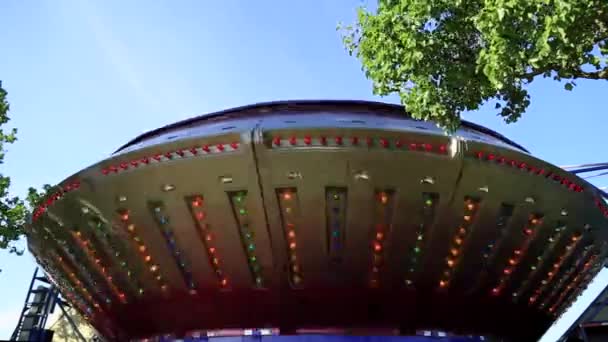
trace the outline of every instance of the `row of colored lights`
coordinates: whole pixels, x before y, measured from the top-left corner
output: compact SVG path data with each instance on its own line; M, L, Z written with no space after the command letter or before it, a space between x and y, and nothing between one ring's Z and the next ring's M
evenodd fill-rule
M63 257L54 254L55 261L59 265L61 269L63 274L67 275L68 279L72 283L74 288L78 289L83 297L88 301L89 305L94 307L99 310L101 310L100 305L96 302L91 294L88 290L78 278L72 268L68 265Z
M561 314L565 313L566 309L570 307L582 294L588 287L591 282L595 276L595 272L590 272L589 274L585 275L585 277L580 281L577 289L573 290L571 295L566 298L559 307L559 309L553 309L552 313L553 313L554 317L558 317L558 312L561 317Z
M536 303L538 299L544 292L551 283L553 279L557 274L559 270L567 259L572 255L575 250L576 246L582 241L581 235L575 233L570 239L569 243L565 246L565 250L563 252L553 264L549 271L547 273L545 279L541 280L541 285L535 290L533 294L529 299L529 303L532 304Z
M230 201L233 208L238 226L242 245L246 255L249 268L255 283L256 287L260 288L264 286L262 271L256 252L257 248L254 239L254 233L250 227L249 217L246 205L247 193L246 191L239 192L230 194Z
M461 225L457 229L454 235L446 262L447 267L444 271L441 279L439 283L440 288L446 288L449 284L454 272L455 267L459 264L466 239L470 233L470 228L478 209L479 200L471 198L465 198L464 205L464 213Z
M411 151L416 151L443 154L448 154L448 145L444 144L435 144L406 141L402 139L379 138L369 137L362 138L357 136L346 137L342 136L329 137L323 136L313 137L309 135L301 137L297 136L293 136L285 138L277 135L272 138L272 145L276 147L287 146L298 147L320 147L324 146L337 147L341 147L345 146L350 147L366 146L369 147L381 147L387 149L391 148L402 149L408 149Z
M566 177L563 177L554 172L541 168L530 165L525 162L512 159L507 159L506 157L497 155L492 153L487 153L480 151L475 153L476 158L483 161L493 162L497 164L519 169L536 175L543 176L556 182L558 182L570 190L577 192L583 192L584 188Z
M598 197L597 196L594 200L595 203L598 208L607 219L608 217L608 206L607 206L605 201L602 199Z
M345 240L346 209L347 193L345 188L326 188L326 195L327 228L328 236L328 247L329 255L332 260L336 261L342 258L343 248Z
M585 274L580 274L576 276L573 280L571 288L563 293L563 297L558 300L548 311L556 317L564 313L566 309L572 305L575 301L587 288L589 284L593 279L599 270L597 264L594 266L590 266L591 269Z
M59 188L61 189L47 196L46 200L42 203L37 206L32 215L32 220L35 221L42 215L46 212L49 207L62 198L65 194L75 190L79 189L81 184L79 180L74 180Z
M302 273L299 259L297 253L295 214L294 211L297 207L297 191L294 189L280 189L278 192L279 201L280 205L282 222L286 236L289 271L291 284L295 286L300 286L302 282Z
M389 233L391 217L393 209L393 205L394 193L391 191L381 191L376 193L375 210L375 221L376 223L373 230L373 236L371 245L372 249L371 274L370 283L371 287L379 287L380 278L380 270L383 264L385 253L385 242Z
M123 304L127 302L125 294L121 291L118 288L114 283L112 275L109 274L107 266L103 262L92 247L90 241L84 237L80 231L76 230L71 232L72 236L78 245L80 245L83 250L88 258L90 263L93 265L102 276L106 282L108 286L114 294L119 300Z
M586 281L590 281L593 277L593 272L588 272L592 267L598 256L594 255L584 264L582 269L568 285L565 290L561 292L559 297L553 305L549 310L551 312L557 312L563 310L556 310L563 302L564 306L565 306L572 302L576 294L576 290L580 285ZM566 300L568 294L572 293L572 297Z
M56 268L45 262L41 263L37 258L39 264L43 266L49 276L49 278L54 285L60 290L62 295L70 300L71 303L75 303L81 314L87 316L92 313L91 305L88 304L84 298L74 293L75 292L75 284L70 284L65 281L62 276L57 276L60 272L57 272ZM58 256L53 255L56 261ZM76 289L80 289L78 286Z
M144 293L144 289L140 282L139 277L134 277L133 271L131 270L124 255L118 250L118 246L123 244L123 240L117 241L119 239L113 239L109 233L105 224L100 218L89 214L91 211L85 210L85 218L92 216L90 220L87 220L92 229L95 236L100 235L106 248L107 248L118 262L119 265L126 275L126 279L128 279L129 284L135 283L135 287L137 290L137 296L142 296Z
M541 270L543 265L552 253L555 247L559 242L566 229L564 225L558 222L557 226L547 240L547 245L541 251L542 255L538 256L536 259L536 263L530 266L526 277L524 277L525 281L522 282L519 287L515 292L514 297L519 298L527 288L527 286L531 283L531 279L534 279L537 273Z
M560 278L556 283L555 282L551 291L540 304L540 308L546 308L549 304L558 294L567 289L562 289L562 285L563 286L568 283L570 279L578 269L583 267L588 261L594 259L594 245L590 245L585 247L583 253L573 264ZM552 312L551 309L548 311Z
M489 260L493 260L496 256L500 245L508 234L507 228L510 221L512 217L514 210L513 206L502 204L500 208L499 215L497 221L496 220L497 235L494 240L491 241L486 245L483 257L486 267L490 264Z
M206 249L211 266L218 279L220 287L225 288L228 286L228 280L222 269L218 251L215 245L213 236L210 230L210 226L206 221L206 213L204 210L204 201L202 196L198 195L188 198L189 208L192 216L202 242ZM194 283L190 281L190 289L194 291ZM184 277L188 279L192 278L190 274L185 273ZM181 263L182 261L176 259L177 263ZM179 259L178 253L175 257Z
M90 287L103 303L107 306L111 306L112 301L106 290L109 290L99 281L99 277L93 277L93 272L89 272L87 268L84 263L79 261L85 257L76 255L75 250L69 245L66 249L66 258L63 260L67 260L71 261L74 266L74 268L79 270L81 274L88 283Z
M104 167L101 171L103 175L117 174L132 169L134 169L156 163L160 163L176 159L181 159L193 157L201 155L206 155L237 151L240 146L239 142L232 142L230 143L220 143L213 145L208 144L200 146L194 146L164 153L160 153L120 163L116 165L111 165Z
M130 237L138 252L146 268L153 278L154 278L161 290L166 291L167 286L161 274L159 266L153 262L152 256L150 254L147 247L140 236L137 233L137 229L134 223L132 222L129 211L125 209L120 209L118 212L119 218L123 228Z
M474 286L472 286L470 292L473 292L477 289L481 288L493 273L492 268L498 258L501 245L508 239L509 232L508 228L514 212L514 208L511 204L501 203L496 222L496 234L485 246L482 256L483 265L479 270L479 275ZM472 274L470 279L475 279Z
M425 239L426 230L433 222L435 215L435 211L439 197L439 195L434 193L423 193L422 222L420 224L416 233L415 240L408 263L409 267L406 273L405 282L406 286L412 286L414 282L414 276L417 271Z
M519 247L513 250L507 262L507 266L504 268L496 286L492 290L492 295L499 295L506 285L514 272L525 256L533 239L542 223L542 219L540 215L532 214L529 218L527 223L523 231L524 238Z
M163 238L176 264L185 283L191 294L195 294L197 286L193 278L192 273L186 264L186 261L184 255L177 245L173 231L171 228L168 215L165 212L164 208L161 203L155 203L152 207L155 220L159 226Z
M52 229L45 227L45 231L50 234L53 239L57 244L57 251L61 253L60 257L64 260L72 263L75 269L79 269L80 273L99 297L103 303L109 306L112 302L111 300L104 291L102 286L96 280L97 277L93 277L93 273L90 272L80 260L86 258L86 255L77 255L73 244L69 243L58 235L61 232L65 233L67 230L61 228L64 226L53 218L47 216L45 224L47 224L53 227ZM83 250L78 249L79 253ZM67 237L71 237L71 235L67 235Z

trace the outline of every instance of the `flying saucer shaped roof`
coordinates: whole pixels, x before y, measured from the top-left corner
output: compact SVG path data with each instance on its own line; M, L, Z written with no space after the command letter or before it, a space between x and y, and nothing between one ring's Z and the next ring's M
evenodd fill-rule
M490 130L467 122L453 137L447 136L432 123L411 120L399 106L357 101L288 101L242 107L187 120L144 134L121 148L114 155L65 179L34 212L28 231L29 248L70 302L107 338L117 340L166 334L183 335L193 331L234 328L272 327L288 334L303 329L343 328L348 329L398 328L404 335L420 329L439 329L455 333L494 335L521 341L534 340L565 310L601 267L605 259L608 211L596 188L576 176L535 157L515 143Z

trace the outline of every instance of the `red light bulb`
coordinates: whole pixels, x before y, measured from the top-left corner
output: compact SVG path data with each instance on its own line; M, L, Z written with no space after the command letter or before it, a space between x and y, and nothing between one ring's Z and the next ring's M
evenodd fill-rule
M386 193L381 193L379 197L380 201L382 204L386 204L388 201L388 197Z
M199 197L195 198L192 202L192 206L194 207L198 207L202 206L202 202L203 202L201 198Z

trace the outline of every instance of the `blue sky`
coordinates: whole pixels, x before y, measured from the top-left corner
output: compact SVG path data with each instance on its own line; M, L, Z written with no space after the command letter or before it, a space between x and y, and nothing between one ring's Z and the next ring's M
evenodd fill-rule
M165 124L207 112L255 102L284 99L375 99L357 61L345 52L335 28L338 21L352 22L359 0L263 1L194 1L44 0L33 3L16 0L1 0L0 5L0 79L10 94L12 125L19 128L19 141L10 147L0 172L13 176L13 193L24 194L28 186L59 182L69 175L107 156L116 148L138 134ZM542 80L531 86L533 101L528 113L519 123L507 126L487 108L468 114L466 118L496 130L525 146L538 156L558 165L607 161L605 150L608 119L605 108L608 82L580 82L573 92L564 92L563 85ZM0 253L0 339L9 337L16 322L34 266L31 256L18 257ZM596 287L600 288L608 282L608 274L603 274ZM596 185L608 186L608 179L596 178ZM555 328L565 328L569 324L563 322ZM573 311L584 308L580 303ZM556 338L548 336L546 342Z

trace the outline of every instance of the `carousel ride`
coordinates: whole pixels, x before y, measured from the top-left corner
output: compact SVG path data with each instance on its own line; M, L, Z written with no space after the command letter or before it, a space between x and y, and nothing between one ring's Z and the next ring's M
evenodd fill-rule
M409 119L402 106L360 101L287 101L252 105L200 116L146 133L126 144L110 157L72 175L58 185L35 210L27 229L28 247L60 292L107 340L123 341L161 336L193 336L207 331L238 328L272 328L285 334L338 329L351 332L390 328L404 336L423 329L447 331L459 335L487 335L520 341L535 340L564 312L606 262L608 209L601 190L575 175L533 156L525 148L489 129L467 122L452 136L447 136L432 123Z

